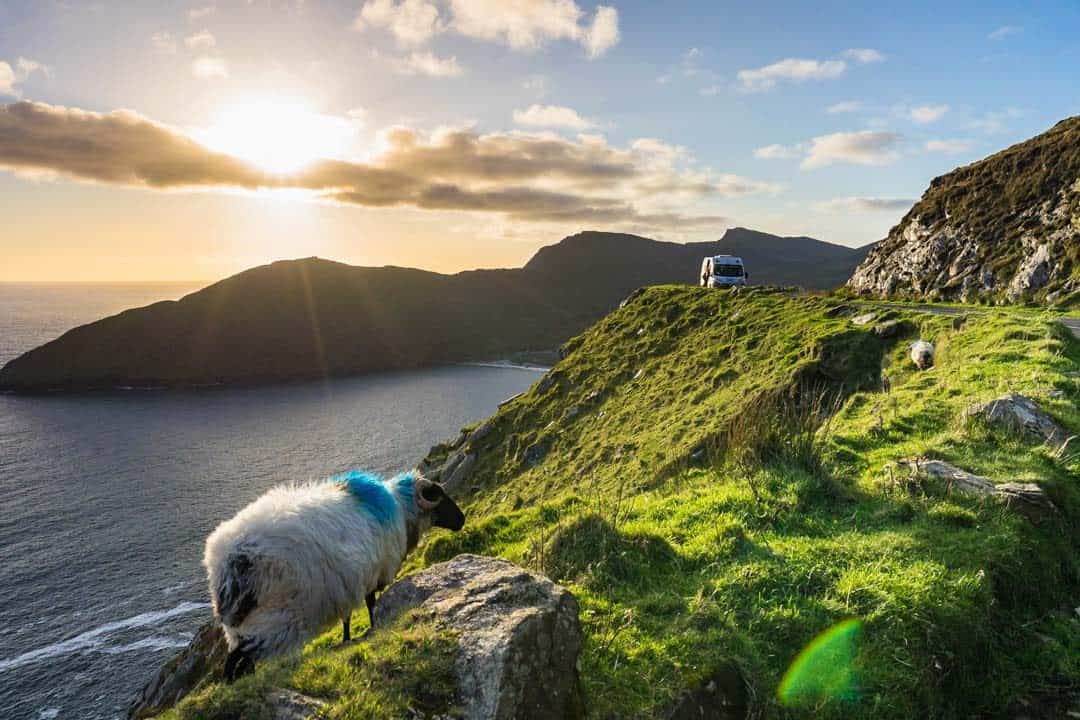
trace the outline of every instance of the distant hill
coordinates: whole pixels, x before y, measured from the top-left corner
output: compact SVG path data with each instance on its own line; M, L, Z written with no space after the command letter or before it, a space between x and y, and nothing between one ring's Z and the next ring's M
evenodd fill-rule
M847 285L856 291L873 295L958 300L965 302L987 301L1036 302L1062 305L1080 302L1080 115L1060 122L1049 131L933 180L925 194L858 268Z
M783 238L739 228L728 231L719 242L682 245L623 234L584 232L542 249L522 269L469 271L450 275L397 267L357 267L315 258L277 262L247 270L182 298L127 311L74 329L55 340L18 357L0 369L0 389L20 391L74 390L128 386L186 386L272 382L345 375L502 357L514 352L552 349L592 324L634 289L646 285L695 282L701 258L710 254L742 254L755 283L799 284L814 289L839 286L865 254L867 249L851 249L806 238Z

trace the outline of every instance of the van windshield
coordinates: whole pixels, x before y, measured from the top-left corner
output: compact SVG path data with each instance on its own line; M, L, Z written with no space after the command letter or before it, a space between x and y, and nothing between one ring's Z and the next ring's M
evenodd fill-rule
M724 277L740 277L744 275L743 266L732 264L716 264L714 267L714 275Z

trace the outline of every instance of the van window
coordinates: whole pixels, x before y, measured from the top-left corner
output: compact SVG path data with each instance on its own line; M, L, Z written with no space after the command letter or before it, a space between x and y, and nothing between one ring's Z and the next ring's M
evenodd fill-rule
M743 266L732 264L716 264L714 267L714 274L723 277L742 277L744 273Z

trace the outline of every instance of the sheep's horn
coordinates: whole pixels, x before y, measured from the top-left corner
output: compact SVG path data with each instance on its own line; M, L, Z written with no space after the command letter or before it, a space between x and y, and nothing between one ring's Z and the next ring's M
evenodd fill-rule
M435 508L442 499L443 493L441 486L418 475L415 482L415 499L418 507L423 510L429 511Z

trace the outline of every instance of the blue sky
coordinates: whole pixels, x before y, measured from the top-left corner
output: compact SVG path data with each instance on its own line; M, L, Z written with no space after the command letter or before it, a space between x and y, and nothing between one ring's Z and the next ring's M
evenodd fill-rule
M356 263L414 265L439 270L520 264L540 245L584 228L627 230L671 240L710 239L732 224L858 246L882 237L937 175L1029 137L1080 111L1080 6L1075 3L908 3L896 8L838 3L588 2L580 0L433 0L114 2L6 1L0 7L0 104L38 103L0 121L0 243L9 259L0 279L214 278L271 259L317 254ZM250 181L219 170L180 181L146 180L140 167L182 160L135 144L112 113L123 108L163 132L162 145L190 140L293 180ZM324 173L302 170L305 161L326 156L346 161L367 179L372 169L406 175L407 190L372 199L370 186L330 187ZM477 156L450 156L450 137L473 143L485 161L531 162L529 169L490 174L477 169ZM546 140L559 139L574 168L550 165ZM93 158L56 151L93 144Z

